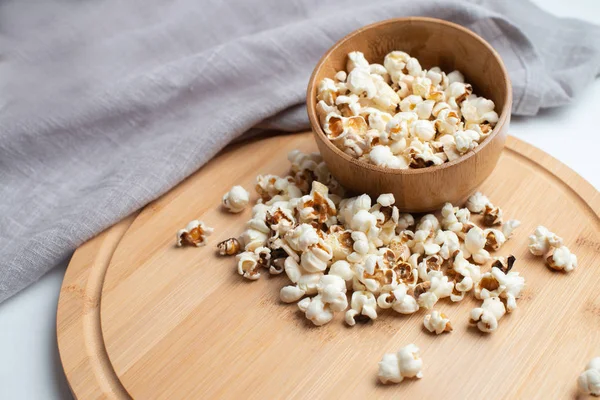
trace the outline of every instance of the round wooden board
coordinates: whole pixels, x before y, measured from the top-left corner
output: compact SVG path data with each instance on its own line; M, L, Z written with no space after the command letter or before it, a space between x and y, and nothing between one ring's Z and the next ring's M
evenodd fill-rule
M285 156L290 149L316 150L313 139L309 133L268 138L231 147L166 195L77 249L67 270L58 304L57 331L62 364L74 395L79 399L109 398L166 399L247 398L391 398L401 396L424 398L567 398L576 395L576 378L590 358L600 355L600 194L577 174L540 150L511 137L492 176L480 188L503 210L505 217L521 219L522 225L498 254L517 256L516 269L525 276L527 285L518 310L502 319L499 330L488 336L468 327L469 310L477 303L469 298L459 304L443 301L436 307L450 316L455 331L435 337L422 329L423 310L409 317L385 312L373 323L347 328L341 314L325 327L313 327L293 305L281 304L277 296L287 277L263 275L257 282L246 281L235 273L234 258L216 256L215 244L240 233L251 209L235 216L220 209L220 198L234 183L252 189L257 173L285 174L289 166ZM527 251L527 236L541 223L561 235L579 259L579 268L570 274L552 272ZM424 378L386 387L377 383L377 364L383 354L410 343L419 345L424 363ZM175 248L175 232L197 217L216 229L207 248Z

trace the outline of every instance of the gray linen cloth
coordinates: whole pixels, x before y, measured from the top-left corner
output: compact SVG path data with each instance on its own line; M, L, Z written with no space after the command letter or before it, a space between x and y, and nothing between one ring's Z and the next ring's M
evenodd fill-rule
M334 42L360 26L388 18L417 15L442 18L468 27L489 41L504 58L514 86L514 114L533 115L541 108L565 105L597 76L600 70L600 28L584 22L552 16L527 1L389 1L259 0L255 1L127 0L51 1L7 0L0 2L0 302L35 281L56 264L66 259L77 246L162 194L202 166L230 142L252 128L293 131L309 127L303 104L308 78L317 60Z

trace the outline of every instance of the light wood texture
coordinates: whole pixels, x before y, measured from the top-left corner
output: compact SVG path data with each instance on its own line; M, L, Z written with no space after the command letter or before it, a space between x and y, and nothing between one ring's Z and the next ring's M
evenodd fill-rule
M500 57L490 45L474 33L456 24L432 18L410 17L379 22L362 28L348 35L333 46L318 63L310 79L307 91L307 109L312 128L320 151L330 170L340 183L358 193L394 193L397 205L401 210L419 212L439 209L447 201L459 203L465 200L491 173L499 157L507 135L512 103L512 90L508 75ZM466 81L473 85L474 93L494 101L499 120L492 133L474 150L457 160L440 165L423 169L395 170L379 167L356 159L346 154L333 145L321 128L316 110L316 92L319 82L326 77L333 78L336 72L345 69L348 52L361 51L371 63L383 63L384 55L395 50L402 50L417 58L425 68L439 66L445 71L459 70L464 74Z
M100 301L102 287L108 264L120 240L139 213L135 213L83 245L75 252L66 271L60 294L57 313L57 337L61 360L72 392L77 399L125 399L129 397L113 370L105 350L100 324Z
M468 327L469 310L477 303L470 298L458 304L442 301L438 308L450 316L455 331L436 337L422 328L423 311L409 317L385 312L373 323L347 328L341 314L325 327L313 327L293 306L280 303L277 295L287 278L264 275L256 282L245 281L235 273L234 258L216 256L215 247L219 241L240 234L251 210L238 215L228 214L219 207L221 195L236 183L251 190L257 173L287 173L286 152L291 149L316 150L312 137L309 133L262 139L228 150L163 197L146 207L133 221L131 217L78 249L69 266L59 300L58 333L59 349L68 380L77 399L110 398L160 399L391 398L485 398L494 399L573 398L577 377L586 363L600 352L600 194L582 178L550 156L514 138L509 138L496 169L481 189L503 208L506 217L520 219L523 223L499 254L517 256L516 269L526 277L527 288L516 312L503 318L497 331L488 336ZM543 224L564 237L567 245L579 256L579 268L570 274L552 272L527 251L526 238L538 224ZM377 364L383 354L410 343L419 345L424 363L424 379L386 386L377 383ZM216 228L206 248L175 248L175 232L196 217Z

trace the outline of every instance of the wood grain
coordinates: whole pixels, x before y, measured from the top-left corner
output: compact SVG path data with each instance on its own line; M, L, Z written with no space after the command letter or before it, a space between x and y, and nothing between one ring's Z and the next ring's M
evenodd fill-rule
M500 252L517 256L516 268L525 276L527 287L516 311L502 320L498 331L488 336L468 327L468 312L476 303L470 299L457 304L443 301L438 308L450 316L455 331L437 338L422 329L423 311L409 317L385 312L374 323L350 328L343 324L341 315L325 327L313 327L293 306L279 303L278 292L286 278L264 276L257 282L245 281L234 272L234 259L217 257L214 246L221 240L240 233L250 211L235 216L219 209L220 196L235 183L251 188L258 173L285 174L288 164L284 153L289 149L316 150L310 133L264 139L230 149L160 199L146 207L133 221L126 220L80 248L69 266L61 292L57 325L61 359L72 390L77 399L102 398L170 399L213 398L394 398L401 396L457 398L573 398L578 374L600 348L600 194L579 176L547 154L510 137L496 169L481 189L504 210L505 216L519 219L524 223ZM526 237L540 223L560 234L579 259L579 268L570 274L552 272L526 250ZM377 363L383 354L412 342L421 347L425 378L388 387L376 383ZM217 229L205 248L174 248L176 230L198 217Z
M307 92L307 110L318 147L331 172L341 184L359 193L368 193L375 196L379 193L394 193L397 205L402 211L420 212L438 209L447 201L461 204L489 176L496 164L507 136L512 103L512 90L508 74L500 57L490 45L470 30L446 21L422 17L409 17L378 22L353 32L335 44L319 61L309 81ZM319 83L324 77L333 78L336 72L345 69L348 52L362 51L369 62L382 64L386 54L396 50L402 50L417 58L425 69L437 66L448 72L457 69L463 73L467 82L473 85L474 93L494 101L499 120L492 133L476 148L457 160L423 169L394 170L376 166L356 159L339 150L327 137L321 128L316 110L316 91Z

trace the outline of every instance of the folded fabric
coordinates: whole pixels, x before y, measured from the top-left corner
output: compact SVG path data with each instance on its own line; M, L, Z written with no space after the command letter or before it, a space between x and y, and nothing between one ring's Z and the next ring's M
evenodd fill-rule
M533 115L541 108L566 104L600 72L600 28L580 21L554 17L526 1L336 1L281 1L277 0L237 1L148 0L140 1L92 0L84 2L8 0L0 3L0 227L0 302L33 282L87 240L164 193L211 159L220 149L252 128L293 131L309 127L303 104L308 77L321 55L337 40L358 27L383 19L414 15L431 16L453 21L475 31L491 43L504 59L514 86L514 114Z

